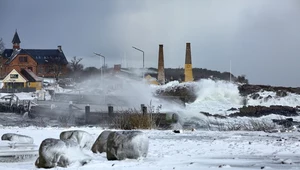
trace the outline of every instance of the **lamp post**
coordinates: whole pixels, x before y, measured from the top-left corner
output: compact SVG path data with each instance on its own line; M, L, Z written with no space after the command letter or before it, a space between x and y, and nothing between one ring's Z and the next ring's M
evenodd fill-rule
M101 87L104 89L103 82L102 84L103 77L102 79L103 74L102 70L103 66L99 69L101 69ZM105 65L105 56L101 55L102 54L96 53L94 51L94 54L103 58L104 60L104 67ZM104 103L106 103L106 99L105 94L103 95L104 99ZM101 61L101 60L100 59L100 61ZM105 90L103 90L103 91L104 91Z
M133 49L134 47L134 49L139 51L142 52L143 56L143 74L142 72L143 76L144 79L144 51L136 47L132 46Z

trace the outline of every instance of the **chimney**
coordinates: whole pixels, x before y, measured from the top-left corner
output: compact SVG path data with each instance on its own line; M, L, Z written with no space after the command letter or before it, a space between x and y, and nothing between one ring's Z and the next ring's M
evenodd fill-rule
M58 46L57 47L60 52L62 52L62 46L60 45Z
M164 64L164 60L163 45L161 44L159 45L159 49L158 64L158 77L157 77L159 85L160 84L165 84L165 79Z
M189 82L194 80L193 75L192 68L191 53L191 48L190 43L186 43L186 50L185 65L184 76L185 74L185 80L183 81L188 82Z

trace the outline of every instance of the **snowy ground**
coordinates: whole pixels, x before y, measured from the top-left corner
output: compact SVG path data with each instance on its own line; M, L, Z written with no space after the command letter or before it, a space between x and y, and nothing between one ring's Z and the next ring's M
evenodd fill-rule
M171 131L145 130L144 132L150 137L149 155L145 158L140 160L110 161L106 161L105 154L93 155L94 159L88 164L84 166L73 165L67 168L53 168L56 169L65 169L69 170L74 169L80 169L84 170L95 169L128 169L132 170L155 169L167 170L178 169L196 170L217 169L223 168L236 170L245 169L300 169L300 132L282 133L246 132L231 132L209 131L184 131L180 134L176 134ZM70 129L26 127L21 129L16 127L1 127L0 131L0 135L10 132L32 136L35 140L35 144L39 145L43 139L51 137L58 138L61 131ZM36 169L34 165L35 157L21 162L0 163L0 170L21 170ZM71 128L84 130L94 135L95 138L104 130L100 128Z

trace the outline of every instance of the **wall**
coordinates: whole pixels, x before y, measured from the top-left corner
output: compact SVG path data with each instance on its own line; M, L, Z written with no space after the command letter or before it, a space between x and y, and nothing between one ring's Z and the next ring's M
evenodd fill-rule
M31 56L27 55L19 54L21 55L19 55L14 59L13 60L6 69L6 74L7 74L14 69L19 72L20 72L23 67L24 69L30 67L32 67L32 71L36 74L37 63L36 62ZM21 57L27 57L27 62L20 62L19 59Z

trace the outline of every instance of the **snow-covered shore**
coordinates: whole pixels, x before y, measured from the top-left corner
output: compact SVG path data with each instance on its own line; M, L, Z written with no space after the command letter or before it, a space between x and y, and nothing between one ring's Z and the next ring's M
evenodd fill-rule
M176 134L171 131L147 130L142 131L149 136L149 153L147 158L136 160L114 161L106 161L106 154L93 155L93 160L85 166L73 165L67 168L54 168L57 169L80 169L84 170L95 169L128 169L132 170L135 169L139 170L150 169L177 169L200 170L225 168L234 170L245 169L299 169L300 163L300 152L299 148L300 142L300 132L282 133L248 132L239 132L233 131L229 132L213 131L183 131L183 133ZM34 138L35 144L39 145L43 139L50 137L54 138L58 138L61 131L65 130L76 129L84 130L90 133L96 138L103 130L102 128L72 128L68 129L56 128L45 128L29 127L20 129L16 127L2 127L0 130L0 135L7 133L15 133L28 135ZM13 163L1 163L0 168L4 170L19 170L36 169L34 165L35 158L21 162Z

